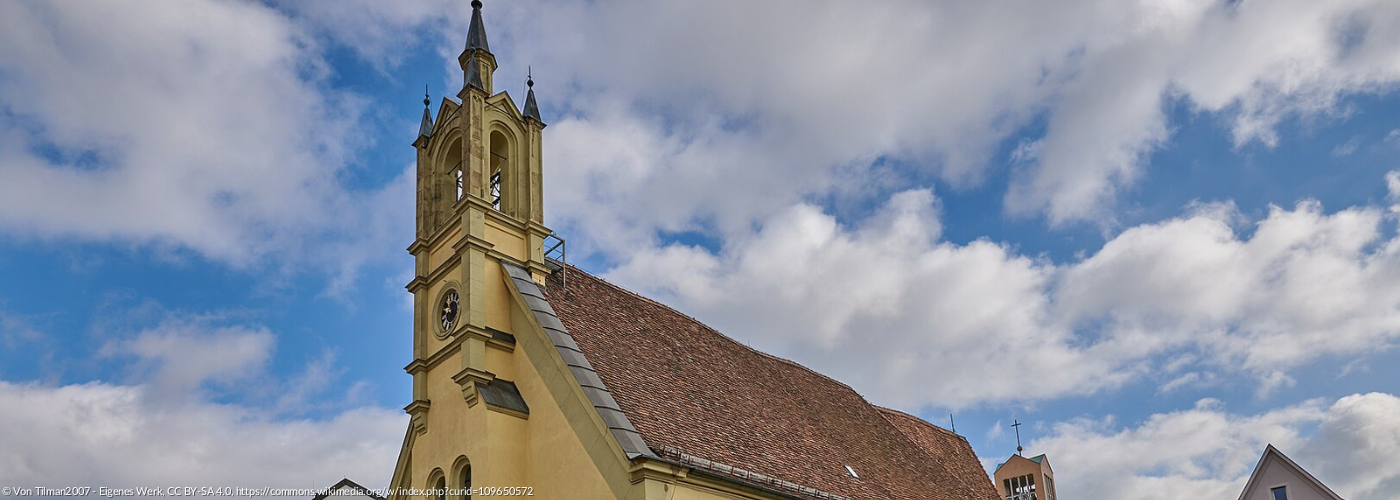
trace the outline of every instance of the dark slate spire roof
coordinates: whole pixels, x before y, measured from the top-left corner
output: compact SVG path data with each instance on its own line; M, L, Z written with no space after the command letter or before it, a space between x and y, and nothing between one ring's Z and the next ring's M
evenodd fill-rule
M473 57L469 59L465 72L465 85L479 89L484 91L485 90L480 68L477 58Z
M420 127L419 138L426 138L432 135L434 125L431 116L429 106L431 101L428 94L425 91L425 96L424 103L425 107Z
M480 50L490 53L481 12L482 3L478 0L473 0L471 4L473 11L466 43L466 50Z
M527 86L528 88L526 100L524 106L523 116L526 118L531 118L542 123L543 121L540 115L533 90L534 83L532 77L527 77Z

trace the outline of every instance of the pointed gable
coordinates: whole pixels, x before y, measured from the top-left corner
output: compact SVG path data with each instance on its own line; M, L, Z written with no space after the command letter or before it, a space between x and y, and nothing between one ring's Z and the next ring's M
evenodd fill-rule
M520 122L524 119L513 100L507 91L502 91L488 98L486 102L494 109L499 111L505 114L515 121Z
M1342 500L1344 499L1303 468L1269 443L1240 495L1239 500L1275 500L1274 489L1285 488L1287 500Z

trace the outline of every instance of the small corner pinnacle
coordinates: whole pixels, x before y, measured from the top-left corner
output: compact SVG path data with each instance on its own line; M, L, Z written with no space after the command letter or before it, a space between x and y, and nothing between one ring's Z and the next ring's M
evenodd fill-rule
M532 76L532 71L527 70L527 89L526 98L522 114L525 118L532 119L543 124L543 120L540 114L533 89L534 82Z

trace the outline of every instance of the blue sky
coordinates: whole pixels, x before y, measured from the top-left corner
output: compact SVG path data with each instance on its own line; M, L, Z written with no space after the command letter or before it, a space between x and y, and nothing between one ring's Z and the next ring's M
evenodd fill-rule
M520 96L530 67L545 120L546 223L568 240L571 262L688 313L755 347L795 360L852 385L869 399L946 425L949 412L989 466L1014 451L1010 420L1020 419L1027 452L1051 454L1062 494L1086 498L1233 497L1267 442L1279 447L1349 499L1384 498L1400 475L1376 465L1400 452L1400 237L1400 7L1385 1L903 2L678 2L529 0L486 3L487 31L498 61L496 88ZM406 421L411 309L404 285L411 277L413 139L425 84L435 104L461 87L457 61L469 12L465 2L261 2L203 1L58 4L19 1L0 4L0 408L0 483L195 484L326 486L345 476L375 487L387 483Z

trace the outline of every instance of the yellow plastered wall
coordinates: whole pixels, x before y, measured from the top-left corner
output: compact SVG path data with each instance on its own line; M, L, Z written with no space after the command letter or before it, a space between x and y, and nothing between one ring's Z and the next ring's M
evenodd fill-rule
M456 242L462 237L461 229L459 224L452 224L445 235L435 240L430 248L429 255L429 262L428 271L431 272L440 268L444 263L455 255L455 251L452 244Z
M505 227L496 221L489 221L486 226L486 238L494 244L493 249L502 253L520 262L528 260L529 256L526 248L524 235L519 232L514 228Z
M453 366L451 359L428 371L428 396L431 402L427 423L427 432L417 438L411 456L413 487L426 488L432 471L439 468L451 475L451 467L463 454L471 461L474 487L497 487L520 486L532 488L536 497L593 499L616 498L565 414L556 404L539 372L522 350L491 347L486 352L487 369L498 377L515 383L530 409L528 419L492 410L482 400L469 407L458 383L452 380ZM502 330L515 334L533 334L512 327L509 314ZM449 487L458 486L457 478L448 476ZM494 288L508 292L502 281L498 280Z
M486 300L482 303L486 313L486 326L492 328L512 334L512 328L510 322L509 290L501 284L504 278L502 269L498 260L488 258L484 274Z

